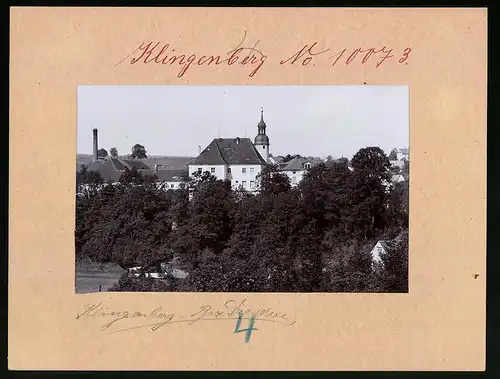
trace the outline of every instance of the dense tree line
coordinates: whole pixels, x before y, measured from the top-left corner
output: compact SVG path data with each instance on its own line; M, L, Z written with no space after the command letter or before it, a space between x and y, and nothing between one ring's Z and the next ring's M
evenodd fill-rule
M159 271L165 262L178 261L189 273L186 279L178 279L169 276L164 280L122 277L114 291L143 291L318 292L408 292L408 185L404 182L390 187L390 166L388 158L379 147L360 149L351 161L352 170L345 164L324 164L311 168L297 187L292 188L287 177L271 166L264 169L259 180L260 192L256 195L231 189L230 182L219 180L206 172L186 179L180 190L160 190L152 177L144 177L135 170L127 170L118 183L103 183L97 174L84 171L77 175L76 250L77 259L86 257L101 262L113 262L125 267L141 266L147 271ZM376 242L382 239L392 245L389 254L383 256L382 264L373 265L370 252Z

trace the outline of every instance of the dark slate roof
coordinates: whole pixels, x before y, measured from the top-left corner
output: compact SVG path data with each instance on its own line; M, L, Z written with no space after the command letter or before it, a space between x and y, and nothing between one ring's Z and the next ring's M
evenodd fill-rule
M131 169L134 165L144 176L148 175L151 176L156 175L159 181L180 181L185 174L187 174L187 168L176 170L160 170L156 171L149 168L148 166L141 162L137 162L134 160L123 160L119 158L112 158L108 157L107 159L97 161L92 163L88 166L88 170L92 171L99 172L104 181L109 182L107 181L117 182L122 174L123 174L126 168Z
M77 171L80 171L82 165L88 166L88 165L92 163L93 159L93 158L92 154L77 154L76 157L76 167Z
M144 159L140 159L141 163L142 162L151 168L154 168L155 165L161 167L162 170L181 170L185 168L195 157L173 156L160 156L158 157L151 157Z
M91 163L88 167L89 171L99 172L104 181L108 182L109 181L115 182L118 181L123 171L118 171L115 167L110 159L106 160L99 160Z
M193 160L190 164L197 165L221 165L226 164L230 165L241 164L248 164L265 165L267 164L256 149L252 142L249 138L219 138L213 140L201 153L198 157Z
M189 171L182 169L184 170L159 170L155 172L151 171L153 172L150 173L156 175L159 181L181 181L183 176L187 174L188 172Z
M306 163L310 163L312 168L313 167L323 162L322 161L312 160L307 159L302 157L296 157L285 163L280 163L280 169L286 171L296 171L303 170L304 168L304 164Z
M149 166L144 163L140 160L132 159L127 159L122 161L131 169L135 167L138 170L149 170L150 168Z
M122 160L115 158L110 158L114 166L117 170L125 170L126 166L127 167Z

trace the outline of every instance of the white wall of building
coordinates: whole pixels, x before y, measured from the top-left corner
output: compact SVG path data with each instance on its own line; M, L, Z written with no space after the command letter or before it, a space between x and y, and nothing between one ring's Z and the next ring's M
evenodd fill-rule
M399 167L401 169L405 168L404 167L404 161L400 160L394 160L390 161L391 166L394 167Z
M269 145L254 145L256 149L264 160L265 162L269 162Z
M257 176L261 173L262 169L262 165L230 165L229 168L231 172L228 175L227 179L230 180L233 188L239 188L241 187L247 191L253 191L257 189Z
M179 189L182 182L180 181L162 181L164 182L160 182L161 187L163 190L167 190L171 189L172 190Z
M207 171L221 180L225 180L227 177L227 166L225 165L189 165L189 175L193 177L193 174L201 169L202 173Z
M248 191L252 191L257 189L257 176L261 173L263 165L228 165L230 166L223 165L189 165L189 175L191 176L201 168L202 172L206 172L207 171L221 180L230 180L233 188L239 188L241 187Z
M299 184L306 172L305 170L291 171L287 171L289 170L285 171L282 171L290 178L290 182L292 186L293 187Z
M409 156L408 154L404 154L400 152L397 152L397 159L400 160L404 160L402 159L409 160Z

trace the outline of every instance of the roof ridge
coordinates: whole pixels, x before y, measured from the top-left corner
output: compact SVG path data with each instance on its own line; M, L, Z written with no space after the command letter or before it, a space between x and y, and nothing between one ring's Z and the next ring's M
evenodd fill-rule
M132 168L125 160L126 159L116 158L114 159L118 159L123 165L129 169L133 169Z
M114 162L115 161L113 160L118 158L111 157L111 158L110 160L112 165L116 171L119 171L116 166Z

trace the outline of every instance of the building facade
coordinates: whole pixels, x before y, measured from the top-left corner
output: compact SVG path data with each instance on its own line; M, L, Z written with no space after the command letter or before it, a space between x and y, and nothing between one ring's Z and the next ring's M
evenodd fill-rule
M290 181L292 187L297 186L303 178L309 169L323 162L319 160L305 158L301 157L296 157L288 161L280 164L280 170L287 175Z
M266 134L266 125L263 118L263 113L261 110L261 119L258 125L258 133L253 142L248 138L216 138L188 165L189 175L192 176L198 173L203 173L207 172L221 180L229 180L233 189L243 189L250 192L254 192L258 190L258 178L264 167L268 164L270 140Z

